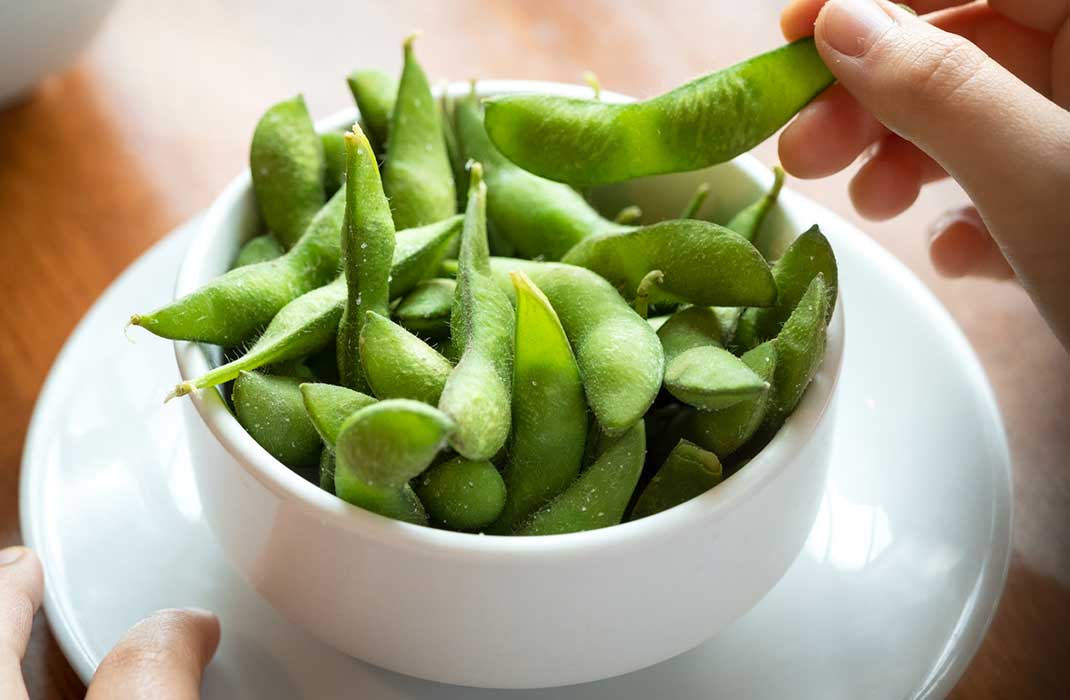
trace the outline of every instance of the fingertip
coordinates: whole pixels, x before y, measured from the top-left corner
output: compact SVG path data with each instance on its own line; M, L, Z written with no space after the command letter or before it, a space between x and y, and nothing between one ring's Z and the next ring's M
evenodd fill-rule
M829 176L849 166L867 147L886 133L886 129L858 104L852 96L840 85L833 85L803 109L783 131L778 141L778 152L782 167L796 178L811 179Z
M997 245L988 233L987 229L976 210L972 206L950 211L934 223L930 230L929 253L931 262L938 273L948 278L959 278L972 276L1003 280L1012 278L1015 274Z
M889 219L908 209L919 197L922 181L922 168L912 152L913 146L891 134L881 140L851 180L849 186L849 194L855 208L863 217L873 221L881 221Z
M782 11L780 17L780 28L786 40L793 41L804 37L813 35L816 19L825 0L792 0Z

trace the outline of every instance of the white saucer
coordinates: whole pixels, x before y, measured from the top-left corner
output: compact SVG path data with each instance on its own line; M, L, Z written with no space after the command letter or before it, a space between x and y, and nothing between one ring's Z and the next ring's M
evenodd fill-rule
M138 333L134 344L122 336L129 313L169 300L178 262L195 221L188 223L143 256L114 283L82 321L56 361L37 405L26 444L21 477L22 533L44 562L48 585L45 605L55 637L84 682L127 627L161 607L198 606L217 611L223 625L223 642L205 677L204 698L558 698L593 700L597 698L942 698L960 677L984 635L1003 587L1010 549L1010 465L1005 436L990 387L972 350L949 316L914 276L878 246L827 211L820 215L840 261L848 335L834 457L822 510L802 554L780 583L752 611L712 641L655 667L598 683L539 691L489 691L439 685L397 675L336 653L287 623L230 569L201 518L179 409L160 400L178 376L170 343Z

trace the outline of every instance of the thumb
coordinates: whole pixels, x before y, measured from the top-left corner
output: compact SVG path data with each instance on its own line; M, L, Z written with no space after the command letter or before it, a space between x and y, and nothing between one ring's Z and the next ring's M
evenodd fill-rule
M1062 110L998 64L965 38L939 29L891 3L880 0L830 0L820 11L815 27L815 40L823 59L847 90L883 124L936 159L968 192L987 217L986 204L1006 199L1007 178L1013 178L1019 192L1036 186L1035 194L1052 187L1050 175L1037 166L1070 144L1070 127Z

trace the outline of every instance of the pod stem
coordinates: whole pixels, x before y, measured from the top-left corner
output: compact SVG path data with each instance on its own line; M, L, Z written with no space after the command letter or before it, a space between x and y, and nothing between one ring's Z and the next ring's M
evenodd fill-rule
M412 51L414 42L423 34L423 30L415 30L403 39L403 50L407 53Z
M634 306L636 312L644 319L648 318L649 308L649 297L652 290L659 284L664 281L664 273L660 270L652 270L643 277L638 286Z
M643 215L642 209L636 205L629 205L620 210L614 219L615 223L626 225L634 224L640 221Z
M691 198L682 211L679 218L684 219L694 219L702 208L710 192L710 185L706 182L699 184Z
M164 400L165 404L175 398L187 395L193 392L195 388L193 383L189 382L183 382L176 385L167 395Z
M600 102L602 89L598 77L593 71L588 70L583 73L583 80L593 90L593 99Z

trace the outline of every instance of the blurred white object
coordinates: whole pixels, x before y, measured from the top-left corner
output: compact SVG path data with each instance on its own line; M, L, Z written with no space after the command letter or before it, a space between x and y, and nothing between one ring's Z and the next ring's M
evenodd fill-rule
M79 0L75 2L52 0L6 0L0 4L0 106L5 106L18 100L45 77L66 67L88 43L95 34L116 0Z

